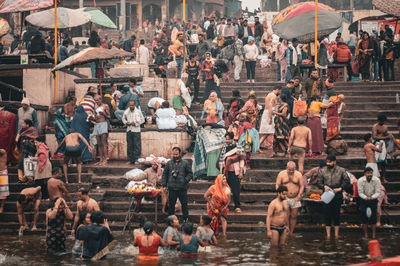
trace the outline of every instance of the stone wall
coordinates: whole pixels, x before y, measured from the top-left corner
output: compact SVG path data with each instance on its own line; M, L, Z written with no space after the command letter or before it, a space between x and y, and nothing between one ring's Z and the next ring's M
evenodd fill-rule
M176 146L181 148L183 150L187 150L191 146L192 140L191 136L187 132L178 130L172 131L145 130L141 135L142 139L142 157L146 157L152 154L168 158L172 158L172 148ZM126 132L111 132L108 139L109 143L109 156L111 160L127 160L126 136ZM46 142L49 147L51 152L54 153L58 145L55 135L51 133L46 133Z

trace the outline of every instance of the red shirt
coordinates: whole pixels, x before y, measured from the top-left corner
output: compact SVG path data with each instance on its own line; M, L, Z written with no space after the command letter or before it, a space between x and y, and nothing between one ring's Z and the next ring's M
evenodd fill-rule
M209 61L205 60L202 65L202 69L203 71L207 69L208 69L212 70L213 66L213 62L211 61ZM212 72L206 72L206 80L210 80L213 79L213 75Z
M149 236L143 235L145 236L137 236L136 239L136 243L138 244L139 248L139 253L143 255L151 255L158 254L158 248L160 244L161 240L161 237L158 235L150 235L153 237L153 241L151 246L143 246L141 240L145 237L151 237Z

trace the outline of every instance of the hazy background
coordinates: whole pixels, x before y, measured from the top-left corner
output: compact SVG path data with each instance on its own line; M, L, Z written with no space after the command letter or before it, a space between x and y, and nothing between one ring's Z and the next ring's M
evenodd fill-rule
M255 9L259 8L260 6L261 1L259 0L242 0L242 7L244 10L247 6L248 8L248 10L252 12Z

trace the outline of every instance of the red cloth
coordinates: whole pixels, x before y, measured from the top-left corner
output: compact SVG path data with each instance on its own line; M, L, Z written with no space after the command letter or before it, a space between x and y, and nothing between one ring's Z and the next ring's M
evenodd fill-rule
M220 218L222 217L226 218L229 210L227 205L229 202L230 195L225 194L225 189L229 187L227 183L223 186L222 181L223 175L221 174L216 177L215 184L210 187L208 191L212 194L211 203L207 203L207 214L212 220L210 224L216 235L218 235L220 228Z
M149 237L145 235L143 236L141 235L136 237L136 243L138 244L139 248L139 253L145 255L151 255L158 254L158 248L160 244L161 240L161 237L158 235L152 235L153 239L152 245L150 246L143 246L142 242L142 238L144 238Z
M213 67L213 63L210 59L210 61L205 60L202 65L202 72L203 70L206 74L206 80L211 80L213 79L213 75L211 70L211 72L205 72L204 70L208 69L212 70Z
M333 105L326 109L327 117L327 128L326 141L328 141L334 138L338 135L339 135L339 127L338 110L340 103L339 99L335 96L337 98L333 99L334 103Z
M43 170L45 166L49 156L49 149L44 143L40 144L37 152L38 170L40 174Z
M347 45L343 44L339 45L335 52L333 56L335 62L343 63L351 61L352 57L351 51L350 50Z
M1 135L0 142L0 149L2 149L6 150L7 154L7 159L9 162L12 157L12 154L13 148L15 144L15 139L16 119L16 115L10 112L2 110L0 110L0 137Z

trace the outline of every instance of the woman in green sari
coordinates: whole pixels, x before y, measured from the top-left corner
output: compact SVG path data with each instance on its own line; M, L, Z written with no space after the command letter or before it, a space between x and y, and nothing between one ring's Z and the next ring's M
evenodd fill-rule
M273 149L275 153L275 156L283 156L286 154L288 147L288 142L290 135L289 119L287 115L288 111L288 106L286 96L281 95L280 100L280 104L277 111L272 111L275 116L274 120L275 126Z
M66 118L64 113L63 108L59 108L56 113L56 119L54 122L55 133L57 140L58 144L60 144L65 137L70 133L70 125ZM60 148L59 152L63 154L65 153L65 145L61 148Z

